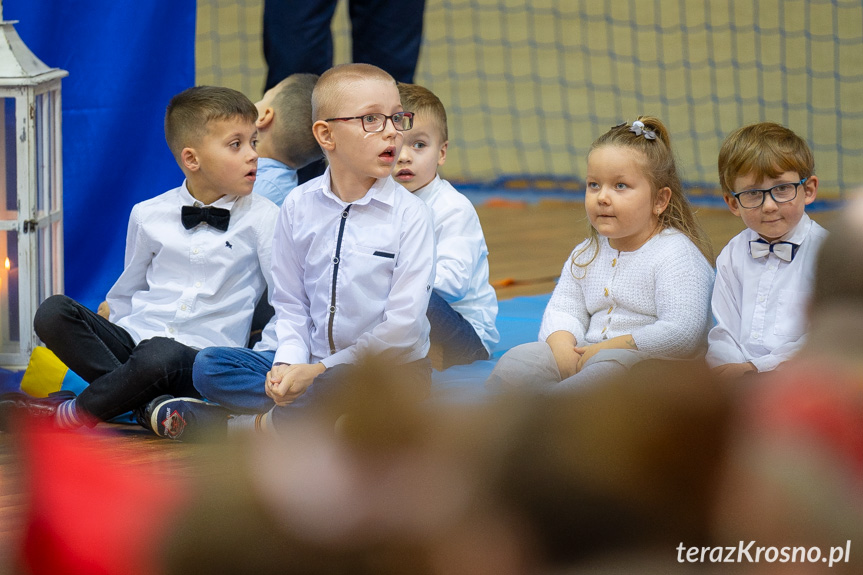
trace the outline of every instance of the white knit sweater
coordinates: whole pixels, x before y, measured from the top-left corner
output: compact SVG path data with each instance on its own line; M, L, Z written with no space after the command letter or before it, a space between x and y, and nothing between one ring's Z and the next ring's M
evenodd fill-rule
M639 350L655 357L690 357L704 350L711 317L710 308L714 271L696 246L682 232L667 228L633 252L620 252L610 247L607 238L599 236L599 254L585 269L571 266L572 256L587 244L588 239L577 246L563 268L560 279L545 310L538 339L543 342L553 332L562 330L572 333L580 346L631 334ZM594 250L589 249L577 259L581 262L588 261Z

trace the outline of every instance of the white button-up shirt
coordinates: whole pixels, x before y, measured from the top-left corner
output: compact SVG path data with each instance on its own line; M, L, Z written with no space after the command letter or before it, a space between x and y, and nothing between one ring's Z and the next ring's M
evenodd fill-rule
M231 210L229 229L223 232L202 223L187 231L180 222L182 206L203 205L191 196L184 181L182 186L135 205L130 216L127 234L124 270L106 297L111 311L110 320L130 333L136 343L157 336L168 337L195 348L214 346L245 346L248 340L253 311L270 278L271 243L278 210L272 202L260 196L224 196L210 206Z
M781 240L800 245L792 261L786 262L771 252L765 257L753 258L750 253L750 242L759 239L759 234L747 228L732 239L719 255L716 264L717 272L712 299L712 309L716 325L709 331L707 361L713 367L726 364L751 362L760 372L771 370L792 357L802 346L805 340L807 307L814 277L814 269L818 251L827 234L826 230L804 214L797 226Z
M437 254L434 290L443 299L473 327L489 354L500 338L495 323L498 310L498 305L495 292L489 281L488 250L479 218L471 202L446 181L436 176L432 182L415 192L432 210Z
M405 363L426 357L429 347L429 325L426 312L434 278L435 247L431 215L426 205L389 177L377 181L362 199L346 204L331 191L329 168L323 175L294 189L286 199L280 211L273 243L273 305L276 311L277 348L274 363L323 363L326 367L346 363L355 363L365 356L378 355L395 363Z

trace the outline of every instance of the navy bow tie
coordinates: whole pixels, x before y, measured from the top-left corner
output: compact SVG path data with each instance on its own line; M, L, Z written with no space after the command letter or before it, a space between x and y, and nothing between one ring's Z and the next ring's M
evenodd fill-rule
M750 241L750 252L753 258L758 258L767 256L771 251L784 261L791 262L800 245L785 241L779 242L771 244L762 239Z
M230 211L222 208L187 206L183 206L181 213L182 224L187 229L191 229L203 222L204 222L216 229L223 231L227 231L230 218Z

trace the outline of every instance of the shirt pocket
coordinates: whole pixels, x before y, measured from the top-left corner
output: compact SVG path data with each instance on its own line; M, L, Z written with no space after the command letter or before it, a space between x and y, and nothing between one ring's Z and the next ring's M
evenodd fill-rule
M364 292L367 297L385 299L391 287L394 270L398 256L398 252L388 247L376 247L360 245L354 245L351 251L353 256L351 264L351 270L357 277L348 278L352 285Z
M800 337L805 335L808 295L797 290L789 289L779 291L779 297L776 312L776 317L774 329L774 334L778 336L793 337Z

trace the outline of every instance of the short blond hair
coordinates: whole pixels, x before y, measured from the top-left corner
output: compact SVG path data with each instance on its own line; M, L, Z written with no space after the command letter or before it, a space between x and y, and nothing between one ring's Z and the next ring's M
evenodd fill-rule
M338 113L338 106L350 97L349 85L354 82L373 79L391 83L395 86L396 82L390 74L378 67L373 65L360 63L352 63L334 66L322 74L318 80L312 93L312 113L313 121L325 120Z
M787 127L771 122L763 122L739 128L727 136L721 147L718 160L719 181L724 194L729 195L734 193L734 183L738 177L752 175L758 179L775 178L787 171L796 171L801 178L807 178L813 174L815 168L813 154L805 141Z
M437 127L442 142L448 141L447 115L444 106L438 97L428 89L420 85L399 83L398 86L401 102L404 110L417 114L421 114L430 118Z

